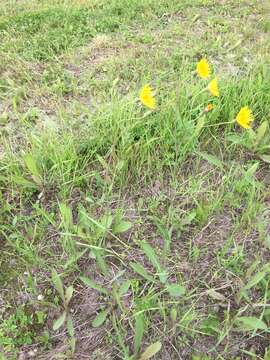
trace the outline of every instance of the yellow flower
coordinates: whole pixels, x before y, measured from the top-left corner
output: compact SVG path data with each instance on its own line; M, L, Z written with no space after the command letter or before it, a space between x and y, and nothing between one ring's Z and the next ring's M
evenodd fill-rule
M200 77L205 79L209 77L211 75L211 71L210 66L207 60L208 59L202 58L197 64L197 72Z
M204 110L204 112L207 112L205 113L212 111L214 107L212 104L208 104Z
M253 122L254 118L251 109L247 106L241 108L236 118L236 122L241 126L246 129L250 129L251 127L250 123Z
M219 95L219 90L218 85L217 78L213 79L210 83L209 82L208 89L213 96L219 97L220 93Z
M141 103L152 110L154 110L156 107L156 101L153 95L153 93L152 89L149 85L145 85L140 91L139 95Z

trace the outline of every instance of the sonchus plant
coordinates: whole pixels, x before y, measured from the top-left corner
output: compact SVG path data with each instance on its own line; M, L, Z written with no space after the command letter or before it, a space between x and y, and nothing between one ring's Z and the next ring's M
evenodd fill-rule
M241 145L245 147L252 153L257 157L266 162L270 164L270 152L269 154L270 147L269 143L268 122L264 120L255 131L252 127L252 125L255 119L251 109L247 106L241 108L234 121L241 127L246 130L246 136L242 136L235 134L228 137L230 141L237 145Z
M61 315L55 321L53 325L53 330L55 331L57 330L65 324L67 328L68 334L70 338L70 343L72 354L74 354L75 350L76 340L74 336L74 330L72 318L70 314L70 311L69 306L73 293L74 289L73 286L69 286L65 288L60 277L55 270L52 270L52 282L62 301L63 311Z

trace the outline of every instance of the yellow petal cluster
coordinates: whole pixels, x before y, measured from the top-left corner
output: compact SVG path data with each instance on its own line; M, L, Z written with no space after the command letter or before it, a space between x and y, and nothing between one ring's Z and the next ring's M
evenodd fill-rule
M145 85L140 91L139 98L140 96L140 100L142 103L144 105L150 109L153 110L156 108L156 101L153 95L153 91L151 87L149 85Z
M217 78L214 78L210 83L209 82L208 89L213 96L218 97L220 96L218 84Z
M251 127L251 123L253 122L254 118L251 109L247 106L241 108L236 118L236 122L242 127L246 129L250 129Z
M206 79L211 75L211 69L209 64L206 58L202 58L197 64L197 69L196 67L197 73L201 78Z

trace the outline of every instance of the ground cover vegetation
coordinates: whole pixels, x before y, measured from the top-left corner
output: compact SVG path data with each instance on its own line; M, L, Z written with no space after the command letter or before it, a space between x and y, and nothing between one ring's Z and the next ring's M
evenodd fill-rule
M269 169L270 157L269 132L270 110L270 1L233 0L124 0L22 1L0 0L0 251L0 359L189 359L193 360L222 359L270 359L269 333L270 329L269 284L270 212Z

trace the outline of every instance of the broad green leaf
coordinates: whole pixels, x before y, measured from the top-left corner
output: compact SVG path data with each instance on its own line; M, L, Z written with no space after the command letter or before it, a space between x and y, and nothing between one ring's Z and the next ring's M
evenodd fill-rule
M207 295L214 299L215 300L221 301L224 302L226 301L226 299L224 295L218 292L213 289L211 289L207 291Z
M59 209L61 214L62 222L62 226L67 230L71 230L73 226L73 219L72 212L71 208L64 203L60 203L59 205Z
M196 217L196 211L191 211L191 212L187 214L184 218L180 220L181 222L181 226L184 226L192 224L193 221Z
M139 314L135 316L135 326L134 345L134 350L136 356L139 353L145 328L145 322L144 315L143 313L139 313Z
M177 309L174 307L173 307L170 312L170 316L173 323L175 323L177 318Z
M68 305L72 297L74 289L73 286L68 286L70 287L66 288L65 295L66 304Z
M265 348L265 352L263 360L270 360L270 348L269 346L266 350Z
M92 322L92 326L96 328L97 327L99 327L103 324L106 319L108 313L108 309L100 311Z
M167 279L167 275L165 271L162 268L159 262L156 254L154 250L151 245L146 242L142 241L141 244L141 246L144 252L150 261L157 271L161 282L164 283L165 283Z
M153 282L155 282L155 280L152 275L149 274L149 273L141 264L137 263L131 263L130 265L134 271L140 275L147 280Z
M226 141L227 140L231 142L236 145L244 145L246 140L245 139L245 138L236 134L231 134L226 137Z
M108 163L98 154L96 155L98 160L104 168L104 169L108 170L110 169Z
M250 176L249 177L253 176L256 172L259 165L259 162L257 162L253 164L246 172L246 176Z
M165 284L167 280L168 276L167 272L164 270L162 272L157 275L159 275L159 279L162 284Z
M258 284L266 275L267 273L266 269L265 271L263 271L259 272L252 277L248 283L244 286L243 290L247 290Z
M131 284L131 281L129 280L127 280L123 283L122 283L119 289L119 295L120 297L126 294L128 291Z
M256 135L256 145L258 145L260 143L264 136L268 127L268 123L269 122L265 121L258 127Z
M127 221L121 220L121 221L114 225L112 230L114 234L117 234L122 233L127 231L132 227L132 223Z
M88 226L94 225L103 232L103 233L107 231L107 230L110 225L110 221L111 223L112 219L111 215L107 215L102 218L100 222L97 221L89 216L84 208L81 208L80 213L80 214L83 219L84 223L88 222ZM101 222L103 222L106 224L104 226Z
M167 290L172 297L179 297L185 294L185 287L177 284L168 284L166 287Z
M113 221L113 218L111 214L106 214L101 218L100 219L100 223L102 227L103 225L104 230L106 230L106 231L110 229Z
M162 269L160 264L158 260L155 252L151 245L146 242L141 242L141 246L144 252L152 264L156 269L158 272L162 272Z
M54 269L52 271L52 281L55 288L59 294L63 302L65 302L65 298L63 285L62 281L60 277Z
M70 315L68 315L67 318L67 327L68 333L70 337L74 337L74 328L72 319Z
M162 345L159 341L155 343L147 347L147 348L143 353L140 358L140 360L147 360L154 356L156 354L160 351Z
M26 188L33 189L37 189L38 187L38 185L34 182L32 182L20 176L13 176L12 179L13 180L15 184L22 186Z
M80 277L80 279L84 284L93 289L98 291L103 294L108 295L108 291L104 288L101 286L97 284L91 279L87 277L82 277L84 276Z
M63 312L61 316L54 322L53 326L53 330L55 331L59 329L64 323L66 319L66 314L67 316L66 312Z
M213 155L203 152L197 152L198 154L199 155L210 164L217 167L222 170L224 170L224 165L222 161L220 159Z
M28 169L31 174L34 181L39 185L41 185L42 184L41 175L36 162L34 158L31 154L28 154L24 156L24 161Z
M107 275L109 271L105 260L104 251L101 249L92 249L92 251L95 257L96 257L96 261L98 266L104 275Z
M193 355L191 360L212 360L207 356ZM241 360L239 359L232 359L235 360Z
M171 241L171 230L167 229L158 219L153 218L153 220L158 229L158 230L164 241L164 254L166 254L170 251Z
M256 132L251 128L249 129L248 129L246 133L248 137L250 143L254 143L255 140L256 142Z
M259 155L260 159L267 163L270 163L270 155L260 155L260 157Z
M199 135L205 124L205 117L200 117L196 125L195 130L193 136L196 137Z
M72 355L74 355L76 346L76 338L72 337L70 340L70 345L72 353Z
M244 330L248 331L257 330L267 330L268 327L267 326L262 320L255 317L238 317L236 321L238 322L236 323L240 323L240 327Z

